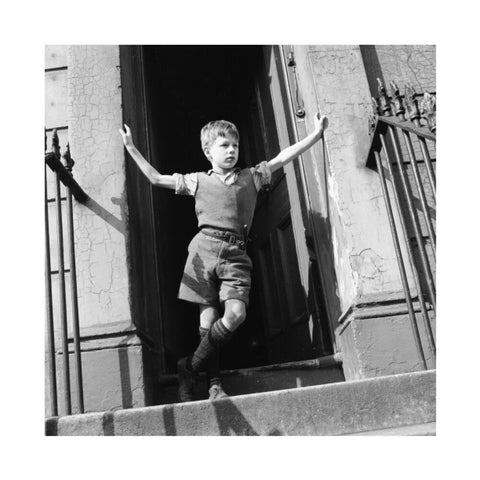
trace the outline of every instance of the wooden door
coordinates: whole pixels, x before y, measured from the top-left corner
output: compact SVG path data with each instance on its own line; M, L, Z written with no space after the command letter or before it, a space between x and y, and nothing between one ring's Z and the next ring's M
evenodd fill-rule
M129 214L129 258L131 266L131 299L133 320L143 340L160 353L157 367L161 369L165 366L165 356L163 346L163 334L161 330L161 309L159 292L163 293L159 285L156 242L157 220L154 214L152 189L138 168L131 161L125 161ZM130 126L137 147L147 159L151 158L150 152L149 123L146 98L143 46L123 45L120 49L123 121Z
M314 327L318 322L315 309L308 300L310 287L308 250L305 243L303 221L294 172L291 165L274 173L270 191L259 195L254 221L250 234L252 241L250 250L254 263L254 283L257 289L263 322L269 364L314 358L320 354L319 345L313 333ZM272 100L272 88L278 88L279 77L273 50L266 49L264 53L263 65L260 66L250 100L249 119L247 138L242 141L247 151L246 158L253 159L252 164L258 163L258 159L271 159L291 141L281 138L281 130ZM307 266L302 279L302 264Z

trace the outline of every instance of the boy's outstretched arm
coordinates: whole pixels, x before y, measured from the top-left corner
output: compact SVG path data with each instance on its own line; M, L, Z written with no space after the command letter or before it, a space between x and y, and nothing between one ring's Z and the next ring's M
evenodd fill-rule
M268 162L269 167L272 172L282 167L300 155L316 143L323 135L324 130L326 130L328 126L328 120L326 116L320 116L317 111L314 118L314 131L302 140L282 150L277 156Z
M176 185L176 180L174 176L170 175L161 175L155 168L151 166L134 145L130 128L124 123L125 131L120 127L119 132L121 134L124 144L128 152L142 172L147 178L153 186L166 188L175 189Z

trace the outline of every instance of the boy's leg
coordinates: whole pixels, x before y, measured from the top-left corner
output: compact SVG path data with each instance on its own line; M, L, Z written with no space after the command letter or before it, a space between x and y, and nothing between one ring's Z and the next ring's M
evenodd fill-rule
M225 309L224 316L213 324L208 333L202 340L193 355L188 366L192 372L196 373L205 368L206 363L209 358L231 339L235 330L242 324L246 316L246 307L243 301L235 299L230 299L225 302Z
M203 305L199 304L200 316L200 327L209 330L215 321L217 321L219 317L219 313L217 308L213 306L207 305Z
M243 322L246 316L246 307L243 301L235 299L230 299L225 301L225 309L224 316L213 323L207 335L201 341L192 357L184 359L182 363L191 372L196 373L202 370L205 366L207 360L226 343L230 340L234 332Z
M179 382L179 397L182 402L193 401L193 390L194 384L193 377L190 366L188 365L189 361L189 357L186 357L179 360L177 364L177 370ZM199 330L200 336L200 344L204 335L204 334L208 332L214 322L218 320L218 308L211 306L199 304L200 310L200 326Z
M221 382L220 371L220 351L216 351L208 360L205 369L208 394L208 400L214 400L228 397L228 396L223 389ZM202 340L207 334L214 322L218 320L218 310L214 307L200 305L200 325L199 329L200 339Z
M246 306L243 301L235 299L230 299L225 301L225 310L223 318L217 320L213 324L206 335L202 339L193 356L181 358L178 362L177 367L179 378L179 392L181 401L191 401L193 398L193 375L204 369L209 359L220 350L220 348L230 340L234 332L241 324L245 320L246 312Z
M237 299L229 299L225 301L225 310L224 315L222 319L223 323L227 329L233 332L244 322L246 316L246 305L244 301Z
M199 329L200 341L205 337L213 324L218 320L219 314L218 309L215 307L204 305L200 305L200 325ZM210 388L214 384L220 384L219 351L211 356L206 365L206 370L207 388Z

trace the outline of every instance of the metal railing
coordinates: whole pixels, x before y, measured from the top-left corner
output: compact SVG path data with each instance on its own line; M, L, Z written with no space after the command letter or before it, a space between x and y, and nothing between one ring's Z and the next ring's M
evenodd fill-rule
M68 250L69 260L71 311L71 316L76 374L77 397L78 409L80 413L84 412L83 378L82 371L78 306L75 260L74 228L73 221L73 196L79 202L84 203L88 197L72 176L72 168L74 163L70 155L69 144L61 155L57 131L53 129L51 151L47 151L47 134L45 130L45 169L48 165L54 174L54 186L55 220L57 235L55 246L52 241L50 234L48 189L47 184L47 170L45 170L45 240L46 244L45 269L46 301L48 370L50 388L51 416L57 416L59 411L58 404L57 369L55 335L54 312L58 315L61 338L61 347L63 387L63 410L66 415L72 414L71 385L69 356L68 323L66 292L66 285L65 250ZM52 289L52 279L54 275L58 277L58 308L54 308ZM52 271L51 265L52 261L51 251L53 244L57 250L58 271ZM65 213L67 222L67 249L65 248L63 218ZM65 186L66 198L61 197L61 184ZM65 212L61 206L65 206Z
M408 85L403 99L395 83L391 82L392 94L389 98L379 79L379 97L373 100L376 115L371 130L372 140L366 165L378 172L391 231L410 321L420 361L424 369L429 368L428 359L435 364L436 348L433 320L436 313L436 231L435 226L436 204L436 181L434 167L436 136L436 117L435 96L426 93L423 97L420 108L413 88ZM409 267L417 295L412 294L412 289L406 276ZM425 351L425 344L430 352L428 357ZM403 249L400 240L402 235L404 240Z

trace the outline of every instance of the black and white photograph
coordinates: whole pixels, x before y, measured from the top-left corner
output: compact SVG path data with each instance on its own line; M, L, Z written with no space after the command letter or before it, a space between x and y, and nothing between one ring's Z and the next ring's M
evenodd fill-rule
M476 356L479 333L475 301L478 288L477 221L478 163L475 156L477 19L471 3L401 2L244 1L235 3L198 2L27 2L5 6L2 34L4 156L2 262L3 337L2 364L6 478L121 479L161 477L187 479L225 477L230 480L331 478L340 479L470 478L476 475Z
M46 45L45 50L45 192L47 333L46 372L46 435L126 435L205 436L436 435L436 45L196 45Z

